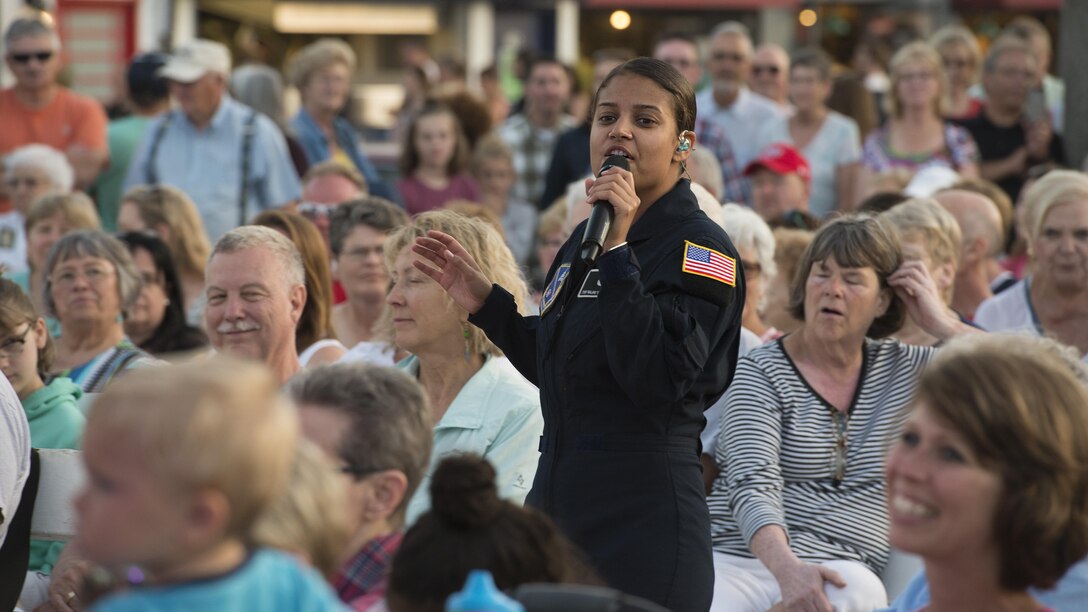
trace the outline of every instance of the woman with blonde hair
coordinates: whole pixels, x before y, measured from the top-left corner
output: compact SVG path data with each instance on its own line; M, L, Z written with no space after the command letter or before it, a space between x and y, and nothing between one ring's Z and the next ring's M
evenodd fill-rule
M949 25L939 29L929 38L929 43L939 54L945 71L948 77L948 83L944 103L944 116L949 119L965 119L975 117L983 107L980 100L970 95L969 90L978 80L982 57L978 42L971 31L961 25Z
M897 233L905 260L920 260L927 269L944 304L950 309L962 245L962 232L955 218L942 205L930 198L914 198L898 204L879 216ZM906 344L926 346L937 346L938 339L924 331L915 321L908 319L892 337Z
M922 169L933 166L943 166L954 170L964 178L978 177L978 148L967 130L944 120L942 105L948 86L940 55L928 43L917 41L902 47L892 58L890 68L892 87L886 99L888 119L884 125L866 138L862 156L862 167L859 177L859 201L874 193L880 175L904 170L911 175Z
M300 364L303 368L336 362L348 351L337 339L332 323L332 281L326 246L315 226L299 214L281 210L264 211L253 219L253 225L269 227L287 236L298 249L302 257L305 273L306 303L296 329L296 343Z
M59 194L48 194L39 198L32 203L26 216L25 229L27 240L27 258L29 270L8 275L29 296L36 312L47 313L44 294L46 261L50 250L54 244L71 231L100 229L100 220L92 200L80 192ZM45 320L48 331L55 338L60 334L60 323L46 313Z
M181 190L167 186L135 186L123 195L118 217L118 230L123 231L148 231L154 233L169 247L178 271L188 321L192 324L199 324L203 307L204 272L211 250L211 246L200 215L193 201Z
M453 452L467 452L481 455L496 467L499 495L521 505L532 486L539 455L538 440L544 428L537 388L527 382L480 329L468 323L468 311L457 305L445 290L418 268L425 259L413 250L417 238L437 230L456 237L489 277L511 290L520 309L524 310L528 289L512 254L497 231L481 219L470 218L451 211L441 210L421 214L389 237L383 247L392 282L387 300L395 345L412 354L397 366L418 378L431 404L435 429L431 467L408 506L408 525L429 508L429 480L439 460Z

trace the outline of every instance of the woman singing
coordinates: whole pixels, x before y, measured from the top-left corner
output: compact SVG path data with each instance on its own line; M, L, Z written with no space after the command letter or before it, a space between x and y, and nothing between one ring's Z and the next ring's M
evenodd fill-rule
M694 142L695 101L691 86L674 68L661 61L639 57L612 70L594 97L590 157L597 170L608 156L619 154L629 159L630 170L613 167L587 182L587 201L610 203L615 215L599 259L588 265L578 256L585 223L575 230L552 264L538 317L521 317L509 292L491 283L461 245L447 235L433 231L418 239L414 250L425 259L416 265L444 288L540 391L545 424L538 470L527 503L549 514L572 540L587 553L594 568L613 587L657 602L675 611L706 610L710 604L713 582L708 515L702 486L698 437L704 423L703 412L723 391L733 376L745 293L736 251L722 229L700 212L688 180L681 179Z

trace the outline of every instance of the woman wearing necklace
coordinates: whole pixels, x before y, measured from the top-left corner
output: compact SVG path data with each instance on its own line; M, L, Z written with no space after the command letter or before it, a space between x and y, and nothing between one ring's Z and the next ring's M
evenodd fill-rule
M780 603L790 610L869 610L887 604L879 574L889 555L884 496L883 458L900 431L920 371L935 351L884 339L900 327L907 314L931 334L943 340L967 329L944 306L923 264L904 260L897 238L882 222L870 217L843 217L822 227L804 254L790 296L790 312L804 323L797 331L749 353L738 362L736 378L728 391L714 458L721 472L709 497L716 578L713 610L765 610Z
M879 190L885 174L908 179L921 170L930 167L947 167L966 179L978 178L978 148L967 129L945 120L942 115L943 96L947 88L947 79L940 56L928 43L916 41L901 48L893 57L890 64L892 87L887 99L889 117L885 124L865 139L855 201L860 201Z

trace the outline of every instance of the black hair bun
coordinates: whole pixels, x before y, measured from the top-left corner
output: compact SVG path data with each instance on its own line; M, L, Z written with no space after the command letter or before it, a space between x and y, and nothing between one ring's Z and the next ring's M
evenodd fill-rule
M477 455L464 454L451 456L442 460L435 469L430 486L432 510L435 516L453 528L462 529L478 529L489 523L502 506L495 483L496 471L488 461Z

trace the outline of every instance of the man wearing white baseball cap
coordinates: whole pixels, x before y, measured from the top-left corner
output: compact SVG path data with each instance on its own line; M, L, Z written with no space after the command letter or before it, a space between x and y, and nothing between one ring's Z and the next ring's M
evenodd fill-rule
M214 240L234 227L242 225L259 212L286 204L300 196L300 182L291 161L283 134L271 120L227 95L227 80L231 67L230 53L226 46L210 40L196 39L179 46L158 73L167 80L176 108L157 119L149 126L129 168L124 187L145 184L168 184L183 190L197 205L210 238Z

